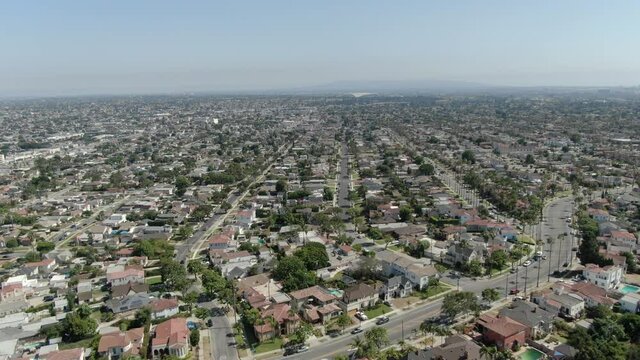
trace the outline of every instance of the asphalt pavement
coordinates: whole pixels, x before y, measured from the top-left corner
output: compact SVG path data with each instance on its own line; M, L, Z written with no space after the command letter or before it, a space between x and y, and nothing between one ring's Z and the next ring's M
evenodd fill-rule
M535 262L527 268L519 265L517 275L508 273L491 278L473 279L464 277L460 278L460 289L464 291L471 291L479 295L485 288L495 288L501 291L501 297L505 296L504 290L509 290L516 287L516 277L518 282L518 288L523 292L526 279L528 294L535 288L538 277L538 270L540 270L540 285L546 284L549 271L549 263L551 263L551 273L557 270L558 258L562 266L565 261L569 259L571 250L570 241L570 236L566 236L563 242L556 240L551 246L551 251L545 260ZM439 299L408 310L401 310L390 315L390 322L383 325L388 331L389 338L393 342L406 338L425 320L438 314L443 300ZM548 203L543 212L545 219L542 230L544 238L549 237L556 239L559 234L570 233L569 225L564 218L571 215L572 209L572 198L561 198ZM342 336L335 338L326 338L318 344L311 347L307 352L286 357L288 359L329 359L340 354L347 354L350 348L350 344L356 336L349 333L349 327ZM375 318L362 323L363 330L375 326ZM445 277L443 281L457 286L457 278ZM281 354L259 357L261 359L273 359L282 358ZM549 250L549 246L545 244L545 249Z

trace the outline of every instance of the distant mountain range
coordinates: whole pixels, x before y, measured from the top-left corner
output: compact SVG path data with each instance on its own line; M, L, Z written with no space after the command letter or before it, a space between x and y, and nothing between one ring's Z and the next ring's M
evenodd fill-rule
M282 91L301 93L335 93L340 92L345 93L387 93L391 92L406 93L439 92L443 91L448 92L505 88L496 86L478 83L459 81L437 80L409 80L407 81L339 81L320 85L301 87L284 90Z

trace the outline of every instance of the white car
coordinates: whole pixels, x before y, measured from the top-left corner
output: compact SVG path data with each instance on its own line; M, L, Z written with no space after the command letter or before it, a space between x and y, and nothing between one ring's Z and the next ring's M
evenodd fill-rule
M368 316L365 313L361 312L356 312L355 316L362 321L364 321L368 320Z
M529 260L528 260L524 262L523 265L525 267L526 267L530 266L532 262Z

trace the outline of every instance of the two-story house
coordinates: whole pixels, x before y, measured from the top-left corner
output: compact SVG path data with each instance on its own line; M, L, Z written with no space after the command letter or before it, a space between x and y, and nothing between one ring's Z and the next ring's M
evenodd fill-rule
M606 290L611 290L621 283L623 275L623 270L621 267L614 265L602 267L595 264L586 264L583 272L583 276L588 282L593 284Z
M407 255L387 250L384 250L376 253L376 257L382 266L385 276L389 276L404 275L412 283L414 287L421 290L427 287L431 277L437 277L437 271L433 265L420 262L416 259Z
M358 310L367 308L375 305L379 298L378 290L371 286L363 283L358 283L345 289L342 299L338 303L343 312L352 315Z

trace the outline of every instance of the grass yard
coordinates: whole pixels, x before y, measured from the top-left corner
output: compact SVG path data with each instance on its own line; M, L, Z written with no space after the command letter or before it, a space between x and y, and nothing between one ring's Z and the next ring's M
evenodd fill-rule
M269 341L264 342L260 344L255 347L255 353L257 354L270 351L277 350L281 348L283 343L281 338L276 338Z
M520 234L522 235L518 235L517 240L518 238L518 242L532 245L536 245L536 244L535 240L530 237L531 236L524 234Z
M364 312L369 319L372 319L390 312L392 308L384 304L377 304L376 307L370 310L365 310Z
M452 288L448 285L441 283L440 283L436 286L430 286L425 290L418 292L419 297L422 299L428 299L451 289Z
M72 343L59 343L58 346L59 350L63 350L82 347L83 348L90 348L93 340L93 338L90 338L82 340Z
M395 245L391 245L393 246L389 246L388 249L393 251L402 252L403 252L403 251L402 247Z
M153 285L157 284L162 283L162 281L161 276L153 276L145 279L145 283L149 285Z

